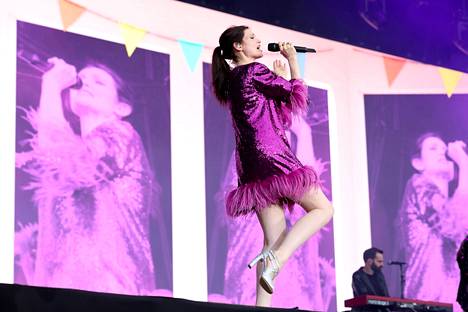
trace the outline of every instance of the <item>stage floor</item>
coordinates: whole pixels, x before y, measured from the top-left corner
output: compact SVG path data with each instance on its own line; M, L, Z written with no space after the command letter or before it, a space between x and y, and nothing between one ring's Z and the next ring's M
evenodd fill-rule
M165 297L135 296L92 292L68 289L37 287L13 284L0 284L0 312L17 312L44 311L63 312L70 311L89 312L100 311L125 312L186 311L190 312L251 311L306 311L295 308L288 309L272 308L261 308L250 306L200 302L182 299ZM294 302L290 305L294 308Z

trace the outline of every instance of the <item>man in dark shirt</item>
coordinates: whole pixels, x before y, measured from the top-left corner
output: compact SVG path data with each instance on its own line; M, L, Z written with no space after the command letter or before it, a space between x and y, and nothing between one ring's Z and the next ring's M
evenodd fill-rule
M385 278L381 270L384 265L383 251L374 247L364 251L363 257L365 265L353 274L352 279L352 285L354 297L365 295L389 296Z

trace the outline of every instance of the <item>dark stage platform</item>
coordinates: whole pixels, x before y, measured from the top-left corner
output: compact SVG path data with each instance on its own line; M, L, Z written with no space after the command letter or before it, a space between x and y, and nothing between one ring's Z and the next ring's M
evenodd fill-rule
M288 309L270 308L260 308L252 306L235 305L201 302L193 301L182 299L163 297L135 296L91 292L75 290L39 287L27 286L22 285L0 284L0 312L19 312L42 311L65 312L69 311L74 312L113 311L111 312L181 311L196 312L200 311L209 312L232 311L305 311L295 308ZM294 306L294 302L290 305Z

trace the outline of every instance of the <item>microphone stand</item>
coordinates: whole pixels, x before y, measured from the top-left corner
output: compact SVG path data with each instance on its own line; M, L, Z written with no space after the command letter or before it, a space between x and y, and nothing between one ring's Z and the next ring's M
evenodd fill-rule
M406 264L402 263L398 263L397 265L399 266L400 270L400 283L401 291L400 298L403 299L404 299L404 291L406 279L405 275L405 271L403 267Z

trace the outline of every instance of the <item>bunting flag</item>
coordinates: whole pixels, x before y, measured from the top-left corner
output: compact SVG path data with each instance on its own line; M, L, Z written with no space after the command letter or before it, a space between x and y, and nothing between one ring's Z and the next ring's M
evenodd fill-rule
M462 72L457 71L445 68L439 67L438 69L444 85L446 92L447 96L450 98L454 91L457 86L462 74Z
M187 62L192 72L194 71L200 57L204 45L199 43L192 42L181 39L177 40L179 42L184 55Z
M406 60L404 59L400 59L383 56L383 57L386 73L388 85L390 87L402 69L406 62Z
M121 33L124 39L126 49L128 57L132 57L131 56L137 47L138 45L142 40L146 33L146 30L138 28L128 24L124 23L119 23L119 27L121 31Z
M299 65L300 75L301 78L304 79L305 79L305 75L304 77L305 72L306 54L307 53L297 53L297 57Z
M59 5L61 17L64 32L65 31L87 10L85 8L76 4L69 2L66 0L59 0Z
M63 31L67 31L87 9L69 0L58 0L63 27ZM131 57L138 45L143 39L147 32L146 30L124 23L119 23L119 27L123 36L128 57ZM203 50L204 44L189 41L182 39L177 39L180 45L190 70L193 72L197 65ZM457 86L463 73L455 70L439 67L438 70L440 75L448 97L451 97ZM406 62L405 59L383 56L388 85L390 87L398 76ZM299 53L297 54L300 73L301 77L305 79L306 53ZM98 14L92 11L89 11L89 13Z

